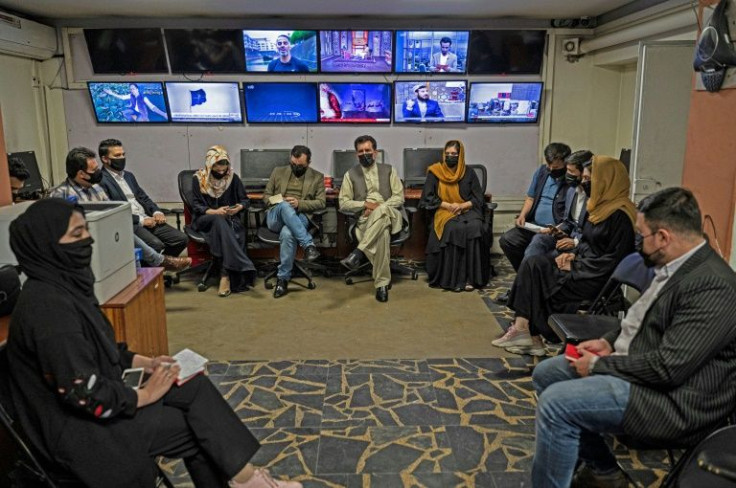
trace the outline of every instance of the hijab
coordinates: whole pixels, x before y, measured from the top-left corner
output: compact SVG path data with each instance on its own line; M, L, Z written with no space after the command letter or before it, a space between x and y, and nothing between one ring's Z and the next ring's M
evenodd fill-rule
M442 161L434 164L428 168L428 172L436 176L439 180L438 191L438 196L442 202L463 204L465 202L460 195L459 188L459 181L464 177L466 169L466 164L464 158L464 147L462 143L458 141L450 141L445 146L445 148L456 142L459 146L458 157L458 163L454 168L450 168L445 161L445 155L443 150ZM445 224L455 216L453 213L440 207L435 211L434 218L434 229L439 239L441 240Z
M624 211L634 225L636 220L636 207L629 197L630 183L628 172L622 162L611 157L595 155L593 159L591 171L591 193L587 203L588 219L592 224L597 224L605 220L618 209Z
M205 167L197 171L197 176L202 194L207 194L214 198L219 198L229 187L232 182L234 174L227 150L222 145L216 145L209 148L206 154ZM211 176L212 168L215 164L220 162L227 162L227 174L221 179L216 179Z

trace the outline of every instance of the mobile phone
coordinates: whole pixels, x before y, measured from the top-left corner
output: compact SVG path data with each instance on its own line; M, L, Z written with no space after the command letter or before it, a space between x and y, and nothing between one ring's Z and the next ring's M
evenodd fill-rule
M572 344L568 343L565 348L565 352L564 354L566 359L573 361L578 359L582 356L581 355L577 350L577 345Z
M144 374L144 368L130 368L123 371L122 378L125 385L132 388L136 391L141 385L143 380Z

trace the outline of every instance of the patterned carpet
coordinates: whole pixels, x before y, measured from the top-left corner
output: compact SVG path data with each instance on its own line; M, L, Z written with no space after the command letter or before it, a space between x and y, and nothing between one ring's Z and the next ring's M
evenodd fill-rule
M208 376L263 445L252 461L256 466L267 466L275 477L299 480L307 487L492 487L531 486L530 473L534 444L535 399L532 391L530 373L536 360L530 357L509 358L488 358L355 361L351 360L257 361L212 363L208 365ZM622 465L642 486L657 486L665 473L667 458L665 451L630 451L621 445L613 444ZM506 260L496 259L497 275L487 290L480 291L491 312L501 321L511 316L507 309L492 302L492 298L509 287L514 274ZM182 462L163 460L161 464L177 487L192 486Z

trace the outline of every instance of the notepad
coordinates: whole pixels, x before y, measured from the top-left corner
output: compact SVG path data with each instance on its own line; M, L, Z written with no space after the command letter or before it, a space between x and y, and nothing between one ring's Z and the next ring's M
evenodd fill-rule
M526 222L525 222L523 226L520 227L535 233L539 233L541 230L546 228L547 227L540 226L532 223Z
M180 367L179 375L176 382L178 386L185 383L195 376L204 372L208 359L187 348L174 355L173 358Z
M268 201L270 205L276 205L282 202L284 199L282 194L275 194L268 198Z

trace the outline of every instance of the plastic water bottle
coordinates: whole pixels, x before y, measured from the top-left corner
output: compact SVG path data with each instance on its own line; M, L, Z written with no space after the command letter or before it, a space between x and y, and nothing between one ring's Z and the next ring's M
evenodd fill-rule
M140 248L135 248L135 262L136 268L141 268L142 256L142 249Z

